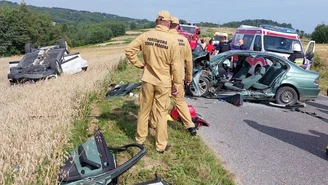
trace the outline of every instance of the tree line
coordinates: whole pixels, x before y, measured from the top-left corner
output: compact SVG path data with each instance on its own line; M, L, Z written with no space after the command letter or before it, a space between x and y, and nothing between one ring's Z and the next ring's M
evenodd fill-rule
M22 3L19 7L14 7L5 5L0 7L0 56L4 56L15 55L24 53L24 47L26 43L31 43L36 47L56 44L59 39L64 38L68 43L72 47L98 43L109 40L113 37L124 35L126 30L126 24L119 21L105 21L97 23L60 24L53 22L49 14L43 13L38 13L31 10L26 4Z
M156 27L154 21L140 20L116 16L109 14L95 13L57 8L46 8L47 10L40 8L36 12L37 8L29 6L23 3L17 6L13 3L5 5L2 1L0 8L0 56L6 56L24 53L24 47L26 43L31 43L35 46L42 46L55 44L59 38L65 38L69 45L73 47L98 43L110 40L113 37L124 35L126 30L133 29L131 30L150 28ZM211 27L237 27L243 24L257 26L264 24L276 25L277 26L292 28L292 24L282 23L278 23L272 20L259 19L255 20L248 20L231 22L220 25L209 22L203 22L197 23L198 26ZM328 25L322 24L317 26L312 34L306 34L304 31L296 29L299 35L314 39L317 43L328 43ZM74 15L80 14L81 15L86 14L86 16L80 16L76 17L69 14L68 11L72 11ZM187 24L189 23L181 18L180 24ZM59 22L54 22L54 16L57 21ZM47 12L51 11L51 15ZM100 18L105 16L106 18ZM109 17L115 17L112 19Z
M313 33L312 34L312 39L316 41L318 43L328 43L328 25L324 24L321 24L317 25Z
M58 39L62 36L59 28L53 25L50 16L43 14L36 14L30 11L26 5L22 4L19 8L11 8L7 6L0 7L0 56L17 54L21 54L24 50L25 43L32 43L36 45L45 45L52 44Z

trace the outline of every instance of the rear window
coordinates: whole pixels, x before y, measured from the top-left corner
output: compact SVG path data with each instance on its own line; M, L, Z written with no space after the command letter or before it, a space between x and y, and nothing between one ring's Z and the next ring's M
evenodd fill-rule
M271 36L265 35L264 38L264 48L266 51L270 51L274 52L290 54L293 53L292 47L294 43L298 43L301 45L300 41L296 40L297 39L292 39L281 37Z
M194 34L196 30L196 28L195 27L183 26L180 25L179 28L179 30L189 33Z

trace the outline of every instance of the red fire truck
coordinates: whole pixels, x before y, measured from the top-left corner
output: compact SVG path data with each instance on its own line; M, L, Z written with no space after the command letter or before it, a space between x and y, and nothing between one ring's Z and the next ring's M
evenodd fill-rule
M192 50L195 49L196 45L200 38L200 29L199 27L194 25L180 24L179 27L178 31L179 33L187 38L190 44Z

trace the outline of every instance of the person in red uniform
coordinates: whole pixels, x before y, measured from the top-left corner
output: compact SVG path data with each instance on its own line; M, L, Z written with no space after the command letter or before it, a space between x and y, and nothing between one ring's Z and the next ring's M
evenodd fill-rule
M211 55L214 49L214 46L212 42L214 41L212 39L208 41L210 42L206 45L205 50L209 52L210 52Z

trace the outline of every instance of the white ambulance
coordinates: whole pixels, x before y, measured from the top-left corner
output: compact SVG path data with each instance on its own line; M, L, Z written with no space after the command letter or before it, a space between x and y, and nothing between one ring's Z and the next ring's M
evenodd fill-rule
M315 41L310 41L307 46L305 50L303 49L300 38L296 31L293 29L280 27L269 25L261 25L257 27L245 25L241 25L236 31L236 32L231 43L233 49L239 49L238 40L243 39L245 47L249 50L267 52L274 53L283 57L288 58L293 52L293 47L294 43L298 43L301 45L301 49L305 56L306 56L303 64L298 64L305 69L310 69L312 57L313 57L315 49ZM253 73L257 68L268 64L266 60L251 60L247 61L252 65L252 67L249 72Z

